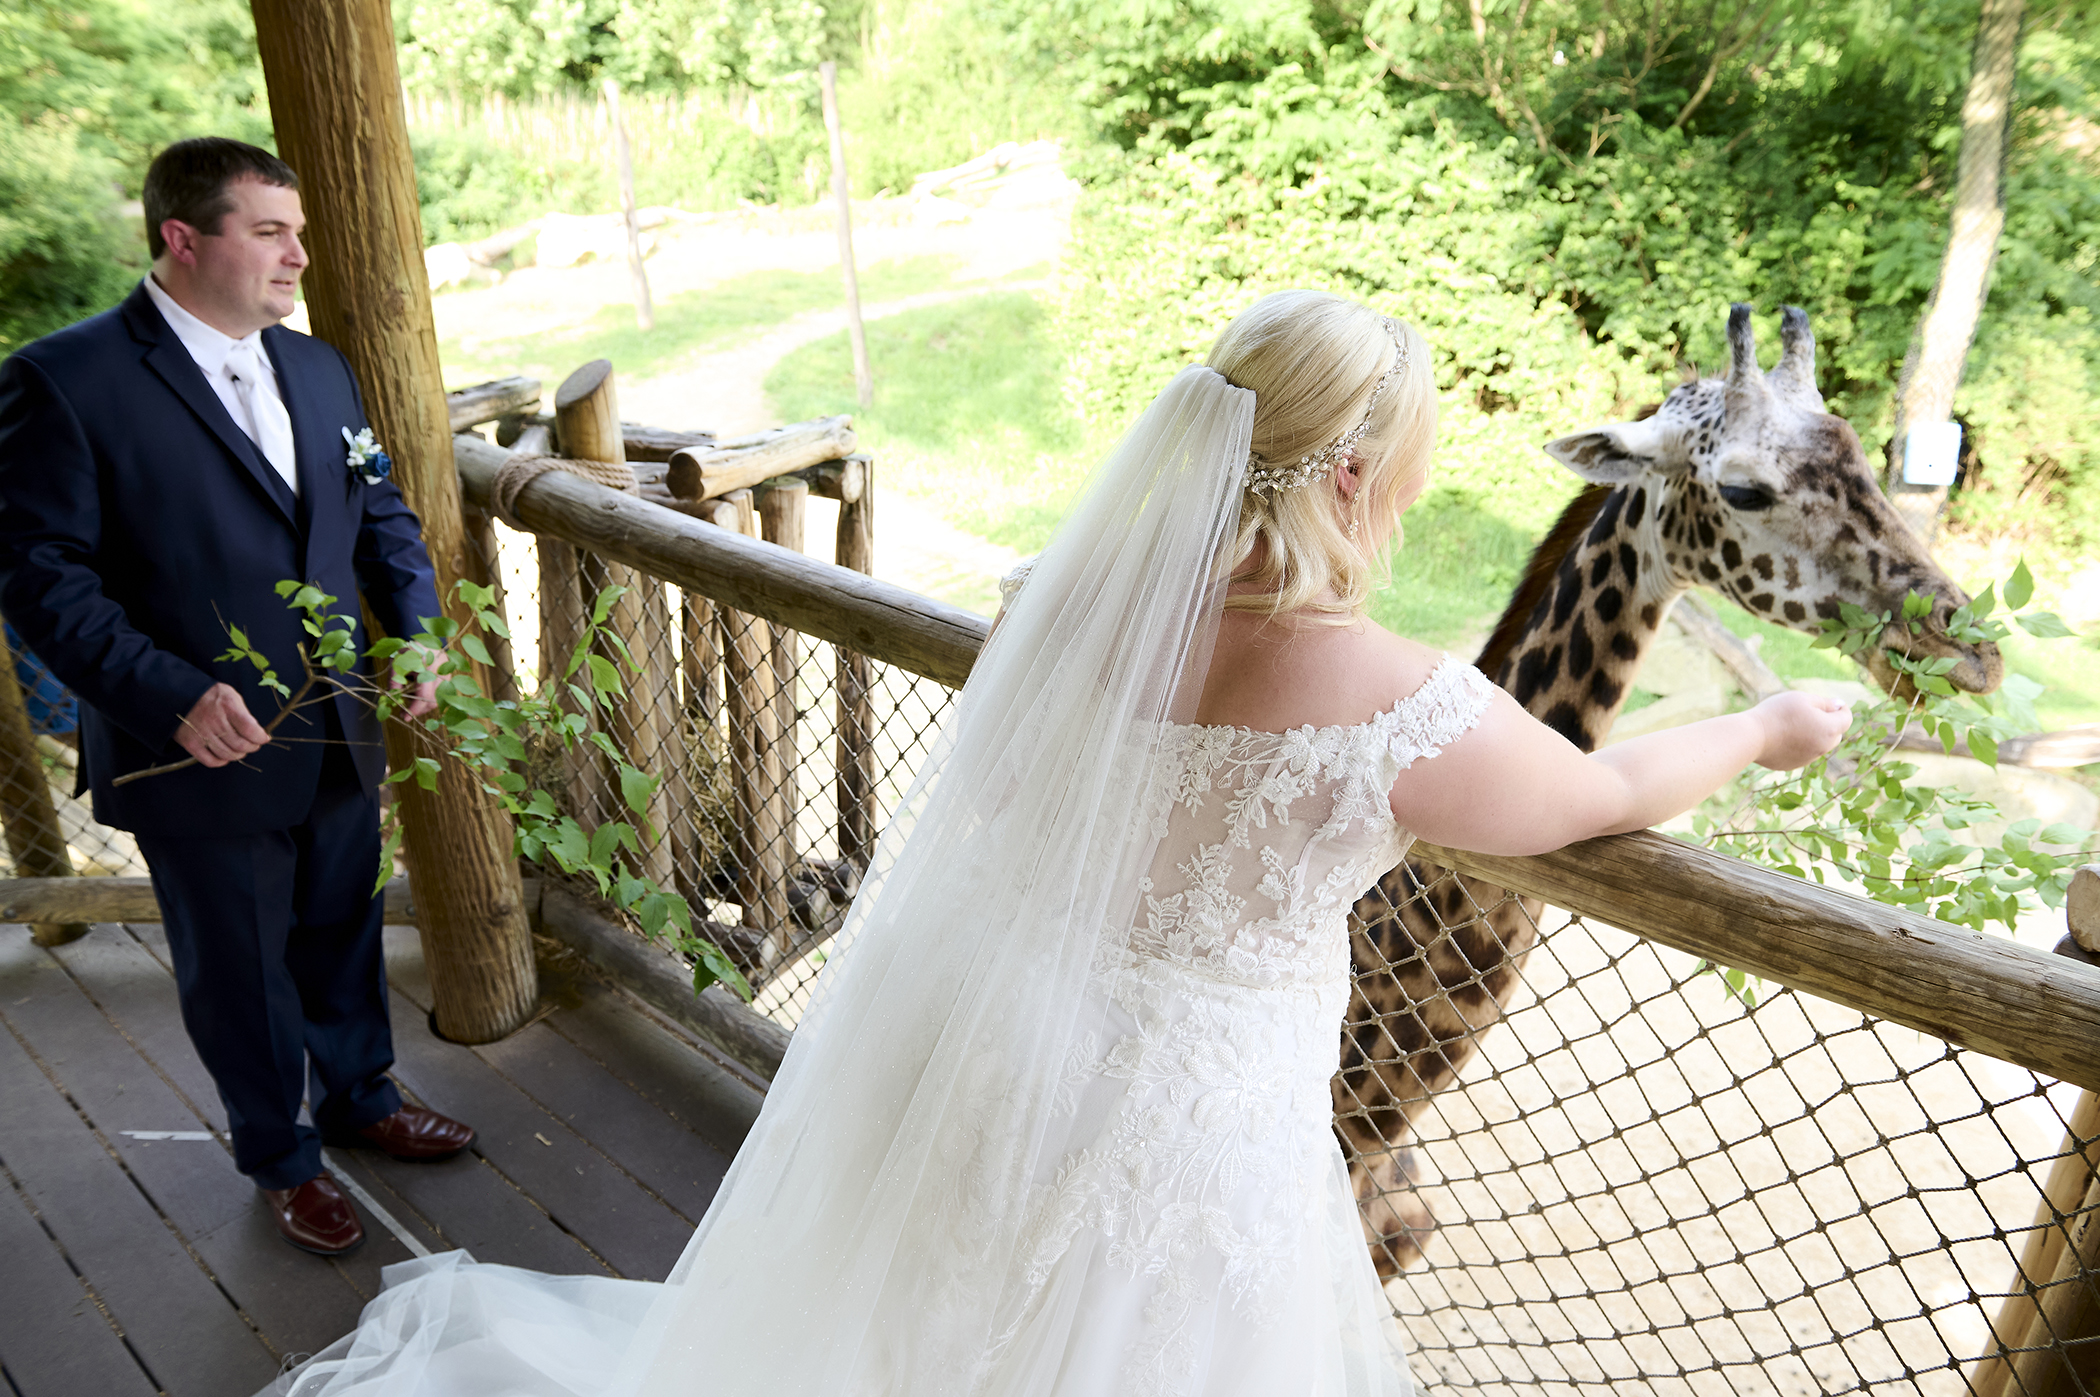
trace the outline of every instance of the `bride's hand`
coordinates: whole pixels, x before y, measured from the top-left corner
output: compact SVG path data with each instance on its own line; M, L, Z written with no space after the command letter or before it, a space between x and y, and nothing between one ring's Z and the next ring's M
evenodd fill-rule
M1789 770L1801 767L1835 748L1849 726L1852 714L1848 704L1833 698L1789 690L1762 701L1751 711L1765 730L1764 744L1755 762L1772 770Z

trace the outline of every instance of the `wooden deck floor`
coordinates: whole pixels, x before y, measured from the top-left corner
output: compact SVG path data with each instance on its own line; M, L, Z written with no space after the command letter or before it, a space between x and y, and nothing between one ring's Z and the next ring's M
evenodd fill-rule
M331 1167L358 1190L368 1241L351 1256L333 1261L294 1251L277 1236L256 1190L233 1169L222 1104L184 1034L159 926L97 926L87 938L51 951L34 946L24 926L0 926L0 1339L0 1393L12 1397L248 1397L273 1379L285 1359L319 1349L350 1328L389 1264L409 1258L413 1246L548 1271L662 1279L709 1201L759 1102L755 1084L614 987L543 960L541 1019L504 1042L472 1050L436 1039L427 1027L428 988L414 931L387 931L398 1079L406 1097L474 1124L480 1137L473 1151L441 1164L406 1165L369 1151L330 1150Z

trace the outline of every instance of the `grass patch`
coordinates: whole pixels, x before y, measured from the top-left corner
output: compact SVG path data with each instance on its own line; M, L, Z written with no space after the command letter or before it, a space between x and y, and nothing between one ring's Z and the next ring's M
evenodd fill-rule
M631 304L603 306L585 323L527 337L450 339L439 346L448 381L475 382L519 372L554 381L576 364L603 357L613 361L624 378L641 378L675 370L685 359L735 343L807 311L843 308L844 295L838 271L807 272L771 269L749 273L706 289L674 295L655 304L656 327L645 332L637 326ZM874 263L861 271L860 288L864 303L941 290L950 284L958 258L928 255Z
M1079 424L1064 404L1059 357L1048 338L1046 315L1027 292L992 292L886 317L866 325L874 383L873 406L858 409L850 348L843 334L810 343L782 360L766 380L765 389L783 419L802 420L837 413L853 414L857 434L881 464L885 485L921 497L958 528L1024 553L1042 549L1076 498L1090 465L1082 454Z
M1372 619L1392 631L1430 645L1459 647L1468 661L1504 609L1539 538L1514 526L1462 488L1438 485L1404 515L1404 540L1393 559L1391 585L1373 595L1368 606Z

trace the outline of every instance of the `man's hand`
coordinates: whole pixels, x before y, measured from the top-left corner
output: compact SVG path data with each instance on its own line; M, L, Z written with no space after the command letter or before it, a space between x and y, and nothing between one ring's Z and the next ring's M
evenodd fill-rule
M208 689L183 719L175 739L202 767L217 768L252 754L269 741L269 735L254 719L238 691L228 684L219 683Z
M414 685L409 691L412 696L402 715L407 719L418 719L435 710L437 705L435 696L437 680L425 680Z

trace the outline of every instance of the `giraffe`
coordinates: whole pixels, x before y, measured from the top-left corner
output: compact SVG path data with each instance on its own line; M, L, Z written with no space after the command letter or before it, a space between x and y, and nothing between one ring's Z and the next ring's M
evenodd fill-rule
M1912 589L1934 599L1921 633L1907 642L1913 656L1953 658L1947 680L1965 692L1991 692L2003 677L1996 646L1966 646L1947 636L1946 619L1969 598L1935 565L1886 500L1852 427L1826 412L1814 378L1814 341L1805 311L1785 307L1778 364L1760 373L1748 305L1735 304L1728 317L1729 368L1725 378L1685 382L1649 415L1555 439L1544 450L1586 482L1533 555L1516 592L1475 663L1531 713L1586 752L1598 747L1626 699L1632 676L1678 598L1695 586L1709 585L1755 614L1809 632L1848 601L1876 613L1897 612ZM1373 1260L1383 1278L1416 1261L1435 1220L1414 1193L1413 1124L1433 1094L1451 1083L1504 1012L1535 939L1540 904L1410 856L1357 901L1350 916L1355 983L1332 1096ZM1868 670L1885 689L1901 678L1879 651Z

